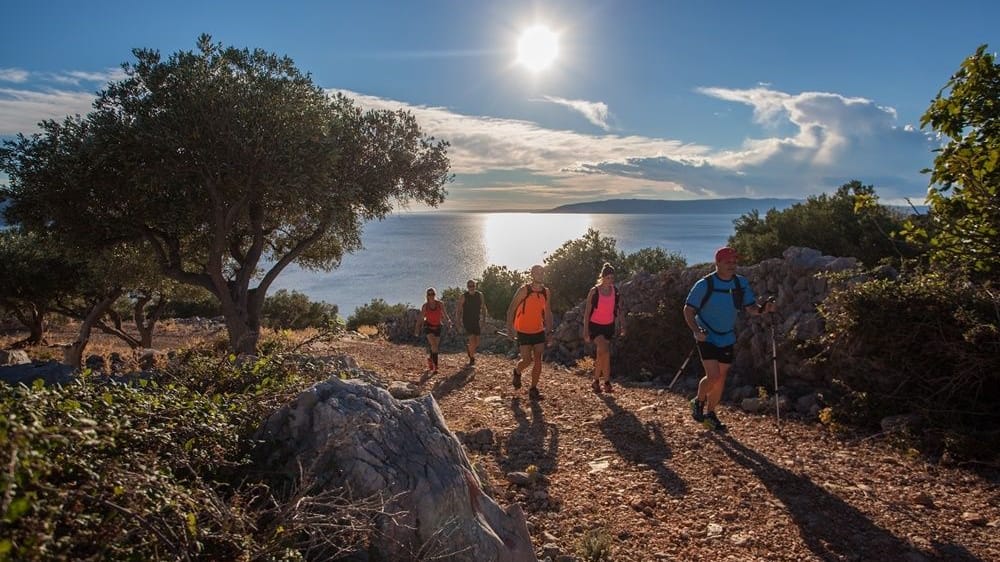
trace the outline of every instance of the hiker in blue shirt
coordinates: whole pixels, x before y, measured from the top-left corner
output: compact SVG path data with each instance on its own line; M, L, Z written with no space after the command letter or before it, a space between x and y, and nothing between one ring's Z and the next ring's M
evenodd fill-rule
M715 253L715 271L695 283L688 295L683 311L684 317L695 338L705 373L699 384L697 396L690 401L692 417L710 429L726 432L726 426L718 419L715 410L722 396L728 371L733 361L733 351L736 340L735 328L738 312L742 310L752 315L775 311L775 304L771 299L759 305L746 278L735 273L739 256L733 248L723 247Z

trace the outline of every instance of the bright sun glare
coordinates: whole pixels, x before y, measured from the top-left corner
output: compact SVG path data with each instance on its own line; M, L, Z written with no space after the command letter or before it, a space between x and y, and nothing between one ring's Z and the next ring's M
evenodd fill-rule
M523 31L518 41L517 49L518 55L517 62L535 73L550 66L559 55L558 36L550 29L543 25L536 25Z

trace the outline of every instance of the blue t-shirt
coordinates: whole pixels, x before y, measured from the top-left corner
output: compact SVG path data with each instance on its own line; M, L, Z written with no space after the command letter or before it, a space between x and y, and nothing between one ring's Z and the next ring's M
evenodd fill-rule
M756 300L755 296L746 278L738 275L727 281L723 280L713 273L713 294L699 311L701 303L708 289L708 282L704 277L694 284L686 300L686 304L692 307L697 311L696 320L699 326L706 329L707 337L705 341L719 347L723 347L736 344L736 336L734 330L738 312L747 306L754 304ZM738 311L735 305L732 294L737 288L736 279L743 290L743 303Z

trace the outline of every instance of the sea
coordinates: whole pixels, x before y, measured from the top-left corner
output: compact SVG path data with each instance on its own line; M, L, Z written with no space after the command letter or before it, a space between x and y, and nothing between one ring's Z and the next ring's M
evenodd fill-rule
M364 249L344 257L340 266L328 272L307 271L293 265L285 269L272 286L269 293L283 288L303 293L313 300L336 304L345 319L359 307L379 297L390 304L403 303L416 304L423 303L425 288L434 287L440 292L449 287L464 287L467 279L478 279L489 265L503 265L514 270L528 270L566 242L583 236L590 227L598 230L602 236L614 238L618 250L630 253L645 248L659 248L681 255L690 265L712 261L715 250L725 244L734 231L733 222L740 214L632 214L441 212L410 212L390 215L385 220L366 223L362 237Z

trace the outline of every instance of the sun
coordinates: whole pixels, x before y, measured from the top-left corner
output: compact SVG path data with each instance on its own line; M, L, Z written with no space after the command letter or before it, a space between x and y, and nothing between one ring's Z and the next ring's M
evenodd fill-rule
M538 72L547 68L552 65L559 53L558 35L545 25L536 25L526 29L521 33L517 46L518 57L516 62L534 72Z

